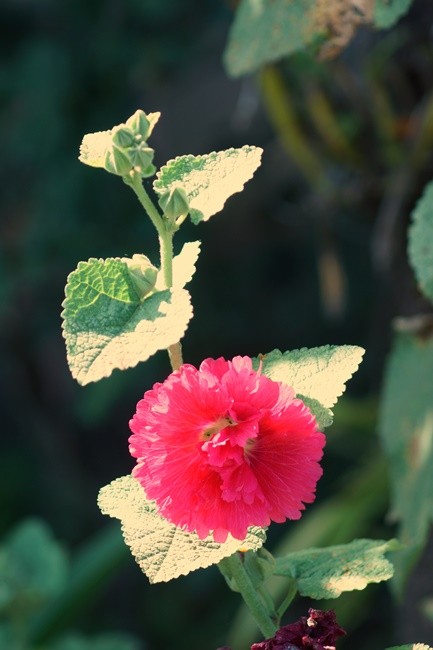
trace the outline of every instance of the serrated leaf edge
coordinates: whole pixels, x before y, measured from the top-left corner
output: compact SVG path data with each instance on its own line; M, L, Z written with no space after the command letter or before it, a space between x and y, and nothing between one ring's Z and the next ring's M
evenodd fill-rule
M102 507L101 500L101 496L104 490L107 489L120 479L115 479L110 483L99 490L97 500L97 504L103 514L119 521L121 526L122 536L132 555L142 571L146 576L151 584L165 582L186 575L202 568L207 568L217 563L211 560L197 568L181 571L168 580L156 579L159 571L156 576L149 576L138 561L132 551L127 539L126 529L128 528L128 523L123 521L121 517L112 514ZM159 513L155 502L149 499L145 496L146 500L150 503L155 505L156 511L151 516L159 517L164 523L168 523L172 528L173 532L173 539L177 532L188 535L196 539L198 544L222 548L225 543L220 543L216 542L209 536L208 541L200 539L196 533L190 532L173 524ZM262 543L256 550L262 546L266 540L266 529L254 526L249 529L249 533L257 529L256 537L260 540L259 531L263 536ZM239 548L247 548L246 540L239 540ZM220 558L228 557L234 553L230 550L227 554ZM165 561L165 557L160 567L162 567ZM130 475L127 477L135 478Z
M373 542L377 544L366 551L372 551L377 550L382 558L392 567L394 574L394 568L392 563L385 555L401 549L401 544L395 537L388 540L377 540L366 538L358 538L346 544L332 545L328 547L313 547L300 551L294 551L286 555L293 555L302 554L308 551L329 551L336 548L340 549L352 545L356 542ZM355 587L351 586L350 590L342 590L335 589L336 595L331 598L337 598L348 591L361 591L365 589L368 584L377 584L387 579L376 577L368 578L364 578L365 582L364 586ZM309 589L302 589L298 587L299 594L304 597L312 597ZM287 577L287 572L283 573L277 569L279 558L276 558L276 570L274 570L274 575ZM298 580L298 576L293 576L293 580Z
M62 310L60 315L62 319L61 329L63 338L66 344L67 333L66 328L66 321L65 314L70 296L68 296L68 286L70 278L74 273L81 269L86 265L92 262L99 262L103 263L109 261L120 261L127 269L127 264L119 257L112 257L108 258L90 258L86 261L79 261L76 268L68 274L65 289L65 297L61 304ZM102 376L98 380L84 381L79 379L69 363L69 355L67 354L68 365L72 376L79 384L83 386L96 381L107 378L112 374L114 370L119 370L119 368L114 367L106 374ZM190 317L181 336L169 346L175 343L182 338L185 333L189 323L193 316L193 309L189 292L185 289L176 287L173 291L184 291L188 296L188 305L190 308ZM136 367L140 363L144 362L145 360L138 359L135 363L128 364L128 369ZM163 289L166 291L170 291L171 295L173 293L168 289ZM133 318L135 311L134 313L129 320ZM95 357L95 360L102 351ZM141 306L143 304L144 300L140 305Z
M336 395L336 399L330 406L326 406L325 408L332 409L335 405L339 397L341 397L346 390L346 384L353 376L358 369L366 351L364 348L356 345L334 345L326 346L319 346L311 348L304 347L282 352L277 348L263 355L258 355L257 359L265 358L267 356L276 352L282 357L295 352L309 352L316 351L330 347L341 349L342 348L351 348L354 350L360 350L360 355L359 360L351 373L343 383L342 391Z
M225 150L213 151L206 154L195 155L191 154L181 155L169 160L159 169L153 182L153 187L156 193L160 194L160 190L166 190L164 185L161 189L159 186L161 182L161 177L168 166L171 166L181 160L186 161L196 160L199 161L207 159L212 156L222 154L231 154L235 152L246 151L258 151L260 161L263 153L263 148L253 145L244 145L241 147L232 147ZM181 179L177 182L181 185ZM245 183L241 186L244 187Z
M117 367L114 367L105 374L101 375L98 379L87 380L79 379L77 374L73 370L69 364L69 355L67 355L69 368L72 376L82 386L110 377L115 370L124 370ZM190 315L182 334L170 343L168 343L167 347L176 343L181 339L182 339L187 329L189 323L193 316L193 309L189 292L185 289L177 289L174 291L184 291L188 297L188 303ZM153 353L144 359L139 359L135 362L129 363L126 369L135 368L138 364L144 362L163 348L159 348ZM65 320L62 324L62 335L66 343L66 339ZM92 364L103 351L102 349L93 359ZM135 311L134 313L126 323L134 317ZM143 305L144 300L137 308Z

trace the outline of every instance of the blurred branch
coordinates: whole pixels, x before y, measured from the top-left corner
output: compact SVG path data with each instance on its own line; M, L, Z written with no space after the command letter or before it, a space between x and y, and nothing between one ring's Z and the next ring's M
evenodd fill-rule
M324 92L317 86L309 90L307 94L306 103L313 122L318 132L332 153L343 160L346 164L348 162L355 163L360 161L359 155L345 135L340 126L338 117L334 112L333 108Z
M270 120L285 150L303 174L311 186L320 193L327 194L330 188L330 183L323 163L314 151L304 134L298 120L287 85L285 84L277 67L271 65L264 68L260 75L260 85L264 104Z

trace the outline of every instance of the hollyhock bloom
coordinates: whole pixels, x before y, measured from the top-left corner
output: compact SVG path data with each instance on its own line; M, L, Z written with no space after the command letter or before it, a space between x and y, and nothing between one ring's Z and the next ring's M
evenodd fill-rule
M320 465L325 438L317 429L315 418L301 400L295 398L294 389L284 384L273 381L252 368L251 358L237 356L232 361L207 359L198 368L186 364L144 394L131 421L130 452L138 461L132 473L143 486L148 498L155 501L161 514L175 525L197 533L202 540L212 531L215 542L225 542L228 533L240 540L244 539L250 526L266 527L273 521L281 523L288 519L299 519L305 503L314 501L316 484L322 473Z
M325 611L309 609L309 617L302 617L296 622L283 627L278 630L273 638L252 645L250 650L301 650L305 648L312 650L335 650L335 644L338 637L346 635L345 631L337 624L335 613L331 610Z

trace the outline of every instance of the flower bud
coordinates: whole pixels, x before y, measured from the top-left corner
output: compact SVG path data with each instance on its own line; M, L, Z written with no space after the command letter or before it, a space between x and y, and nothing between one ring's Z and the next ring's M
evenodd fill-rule
M113 144L107 151L105 157L105 162L104 166L106 170L112 173L122 176L128 175L132 168L132 165L127 153L115 145Z
M131 146L135 143L134 134L131 129L124 125L120 125L112 128L112 140L115 145L121 148L127 148Z
M141 254L136 254L131 258L121 258L127 265L130 276L141 299L145 298L154 289L156 281L158 270L154 267L146 256Z
M166 217L171 221L175 221L179 216L189 213L189 208L188 199L185 190L181 187L173 187L168 190L159 198L158 202Z
M129 153L131 161L134 167L139 167L142 169L147 169L152 162L155 153L153 149L147 146L147 143L143 142L134 147Z
M143 140L146 140L150 133L150 123L147 117L145 112L139 109L127 120L126 124L132 131L136 135L141 135Z

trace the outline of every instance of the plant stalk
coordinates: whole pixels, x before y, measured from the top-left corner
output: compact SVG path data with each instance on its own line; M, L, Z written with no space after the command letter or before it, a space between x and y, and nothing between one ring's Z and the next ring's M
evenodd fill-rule
M145 189L139 174L134 173L132 176L124 179L127 184L131 186L141 204L150 218L158 233L160 252L160 263L166 289L171 289L173 282L173 238L174 232L162 218ZM177 370L183 364L181 343L179 342L169 346L167 350L173 371Z
M222 560L218 565L219 569L226 579L229 585L231 581L233 581L254 618L258 626L265 638L273 637L278 627L262 598L260 594L254 586L243 565L240 553L235 554Z

